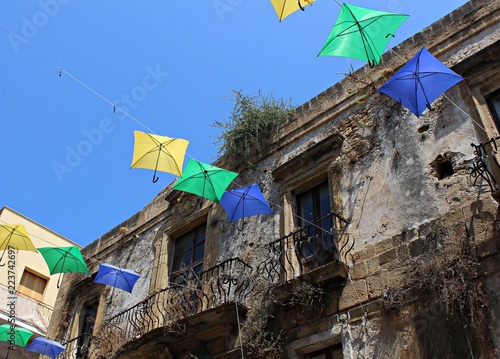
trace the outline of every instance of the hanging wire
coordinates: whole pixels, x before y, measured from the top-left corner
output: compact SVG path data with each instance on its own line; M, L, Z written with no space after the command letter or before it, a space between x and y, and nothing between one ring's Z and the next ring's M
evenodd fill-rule
M57 67L59 71L59 76L66 75L71 79L88 90L101 99L113 107L113 113L116 113L117 110L134 121L152 134L157 135L157 133L151 129L146 125L130 114L124 110L95 90L61 67L56 65L54 61L35 49L27 43L23 41L15 34L11 32L0 26L0 29L8 35L13 37L21 43L27 48L42 58L50 64ZM190 155L186 151L186 156L195 159L194 157Z
M27 43L25 41L21 41L17 35L11 32L0 26L0 29L8 35L13 37L19 41L23 45L30 50L42 58L49 63L58 68L60 77L64 74L100 98L104 101L113 106L115 111L118 110L131 119L149 131L155 134L151 129L134 117L122 109L106 98L98 92L65 70L60 66L55 65L54 61L35 49Z
M241 358L244 359L244 354L242 341L241 328L240 320L239 316L238 305L236 300L235 303L236 311L238 327L238 331L240 343L241 354Z

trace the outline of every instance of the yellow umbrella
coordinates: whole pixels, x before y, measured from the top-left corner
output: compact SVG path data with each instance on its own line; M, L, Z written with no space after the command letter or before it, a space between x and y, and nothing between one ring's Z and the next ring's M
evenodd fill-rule
M4 251L3 252L0 258L0 262L2 261L5 251L11 249L32 251L37 253L37 250L31 240L24 226L20 224L2 224L0 227L0 251ZM0 264L1 267L5 264Z
M292 13L300 9L300 10L304 11L304 6L308 4L311 5L314 0L270 0L277 14L280 21Z
M154 169L153 182L157 182L159 178L155 176L157 170L174 174L180 176L182 175L182 167L186 151L189 141L182 139L173 138L146 133L138 131L134 131L134 135L135 139L133 156L131 168L137 168Z

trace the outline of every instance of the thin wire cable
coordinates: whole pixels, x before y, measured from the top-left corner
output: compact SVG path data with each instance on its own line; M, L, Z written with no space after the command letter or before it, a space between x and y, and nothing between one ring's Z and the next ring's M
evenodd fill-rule
M235 303L237 319L238 329L240 343L241 355L242 359L244 359L244 354L242 341L241 330L241 326L239 316L238 305L236 300Z
M63 73L82 86L106 102L111 105L114 109L119 111L146 129L154 134L157 134L147 126L112 102L95 90L65 70L60 66L56 65L54 61L35 49L27 43L23 41L15 34L5 29L4 27L0 26L0 29L8 35L13 37L19 41L23 45L30 50L58 69L60 74Z
M63 73L71 79L88 90L101 99L113 107L114 111L118 110L118 111L122 113L153 134L156 135L158 134L139 120L125 111L121 108L88 85L64 69L60 66L56 65L54 61L35 49L24 41L23 41L15 34L11 32L0 26L0 30L4 31L6 34L15 38L27 48L33 52L58 69L60 75ZM192 156L186 152L186 156L194 159L196 158Z
M30 237L37 238L52 245L56 247L60 247L60 245L55 244L51 242L46 239L36 235L32 234L28 232L27 232ZM13 224L0 219L0 223L1 222L8 225L12 225ZM18 224L23 224L21 223L15 223Z

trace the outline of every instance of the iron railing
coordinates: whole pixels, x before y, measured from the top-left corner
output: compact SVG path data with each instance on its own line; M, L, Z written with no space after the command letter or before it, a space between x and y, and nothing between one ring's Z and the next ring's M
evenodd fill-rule
M353 248L355 244L355 239L345 230L345 226L350 222L333 212L330 214L307 225L266 245L266 252L265 259L257 266L256 270L257 274L269 279L272 283L281 283L309 272L314 269L331 262L345 262L348 254ZM331 219L332 227L328 229L321 228L321 230L310 231L312 227L320 228L318 224L325 223L325 219ZM340 222L342 225L335 225Z
M74 339L66 344L69 349L61 354L57 359L86 359L90 352L95 352L104 357L110 356L126 343L139 338L158 328L174 331L182 330L178 322L185 318L232 301L243 302L253 289L251 278L252 268L238 258L234 258L225 261L207 270L195 275L187 271L181 283L171 283L171 287L155 292L139 303L105 321L99 328L99 332L94 334L91 339L79 337Z
M36 327L42 332L46 333L51 316L53 311L53 307L17 291L16 291L15 295L11 295L6 285L0 284L0 313L8 314L11 308L8 307L8 303L13 300L15 301L16 305L15 304L16 314L15 312L16 321L22 322Z
M90 351L91 349L92 335L88 334L84 334L77 337L69 341L63 343L66 349L62 353L57 356L57 359L88 359L93 358Z
M500 168L500 165L496 158L498 151L497 144L497 140L500 140L500 136L495 138L491 138L489 141L483 142L477 145L473 143L470 144L474 149L475 156L471 165L468 170L473 185L481 185L477 183L479 179L484 180L489 187L491 192L495 192L498 188L498 183L489 168L488 159L496 164L497 168ZM486 146L492 145L491 157L488 156L488 152Z

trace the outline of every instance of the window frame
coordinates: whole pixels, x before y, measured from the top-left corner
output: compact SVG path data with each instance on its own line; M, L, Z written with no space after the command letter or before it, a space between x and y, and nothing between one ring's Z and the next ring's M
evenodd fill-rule
M17 292L23 295L43 303L44 296L47 289L50 278L46 277L28 267L25 267L22 274L18 285ZM41 293L33 288L31 288L23 284L23 278L28 278L24 276L27 272L28 274L36 278L37 281L39 279L44 281L43 291ZM34 296L33 293L39 294ZM26 287L26 290L22 289Z
M207 228L207 223L205 221L180 235L174 238L174 242L170 267L169 280L171 283L182 284L186 284L185 282L190 279L193 275L197 276L203 269ZM194 233L190 246L184 248L183 253L177 253L179 241L190 237L187 237ZM179 262L179 268L174 268L174 264L176 267L176 259L185 255L188 251L192 251L190 257L191 262L187 265L182 266L182 262ZM201 259L196 259L196 249L200 247L202 245L202 250ZM198 240L200 235L204 238L200 241ZM197 268L196 270L192 271L193 268ZM180 278L180 281L175 279Z
M304 359L317 359L318 356L324 354L324 359L339 359L338 355L340 352L340 358L343 358L343 351L342 344L338 343L331 346L304 355Z
M496 127L498 133L500 133L500 88L494 91L485 97L486 102L488 106L489 111L492 117L494 123Z

